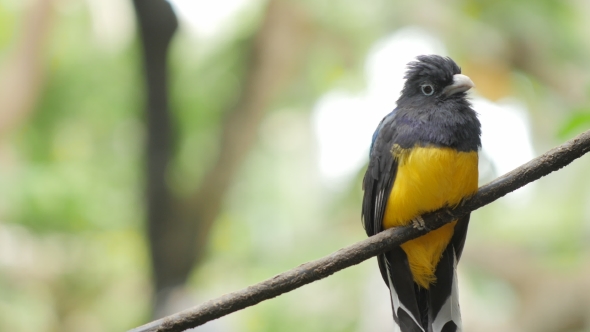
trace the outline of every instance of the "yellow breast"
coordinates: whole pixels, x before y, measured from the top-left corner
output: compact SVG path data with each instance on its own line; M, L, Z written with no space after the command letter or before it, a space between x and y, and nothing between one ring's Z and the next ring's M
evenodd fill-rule
M476 192L478 187L478 152L459 152L450 148L428 147L415 147L411 149L402 149L396 146L391 150L398 162L398 168L394 184L389 197L382 225L385 229L397 226L407 225L411 219L424 213L438 209L445 206L456 206L463 198ZM406 253L415 282L426 289L437 280L434 275L436 266L444 250L452 237L456 221L455 221L416 239L404 243L401 247Z

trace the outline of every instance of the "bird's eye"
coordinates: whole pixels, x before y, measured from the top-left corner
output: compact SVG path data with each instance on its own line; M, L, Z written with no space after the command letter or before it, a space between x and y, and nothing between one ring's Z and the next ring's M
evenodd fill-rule
M421 90L424 95L429 96L433 94L434 93L434 89L432 85L428 84L425 84L421 86Z

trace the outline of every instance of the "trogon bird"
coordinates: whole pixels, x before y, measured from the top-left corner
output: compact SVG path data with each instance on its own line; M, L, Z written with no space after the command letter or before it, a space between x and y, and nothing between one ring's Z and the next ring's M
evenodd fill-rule
M461 74L461 69L451 58L434 55L423 55L408 64L404 86L395 109L383 118L373 135L369 163L363 182L364 195L362 209L363 225L369 237L388 228L412 224L416 227L424 228L424 222L420 215L444 207L455 207L467 196L474 194L478 187L478 151L481 145L481 134L480 123L466 96L466 91L475 86L469 77ZM402 332L449 332L462 330L458 299L456 268L464 246L469 220L468 215L377 256L381 274L390 291L394 322Z

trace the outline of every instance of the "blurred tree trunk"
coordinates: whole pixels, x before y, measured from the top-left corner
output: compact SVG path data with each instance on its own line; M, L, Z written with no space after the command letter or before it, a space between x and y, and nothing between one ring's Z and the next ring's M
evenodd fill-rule
M171 134L167 95L166 72L166 56L169 44L177 25L176 17L168 3L163 0L134 0L142 37L148 93L147 108L147 194L149 234L156 300L153 316L159 317L173 310L177 289L181 289L193 268L203 255L212 226L220 211L224 197L237 170L254 144L259 126L272 101L279 95L302 62L302 55L309 40L308 20L305 12L289 1L277 0L270 1L247 57L247 71L242 84L243 88L234 107L229 110L223 124L220 151L214 164L195 193L183 199L173 199L165 180L166 167L171 156Z
M139 26L143 49L146 89L146 115L147 125L146 146L147 180L146 178L148 232L150 245L154 284L156 294L174 282L174 275L178 274L173 268L174 257L169 256L166 247L176 240L167 236L175 228L175 223L168 220L171 213L171 195L166 183L166 171L171 155L171 126L168 97L167 72L167 56L170 43L178 25L176 16L169 3L164 0L133 0Z
M0 105L2 105L2 112L0 112L0 133L6 132L23 121L33 110L41 92L45 68L43 64L45 45L51 30L54 0L37 0L29 5L23 20L21 35L14 50L7 57L0 69Z

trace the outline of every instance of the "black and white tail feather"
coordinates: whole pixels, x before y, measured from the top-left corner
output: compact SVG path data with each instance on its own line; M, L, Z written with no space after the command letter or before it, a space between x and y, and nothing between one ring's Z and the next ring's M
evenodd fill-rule
M412 279L404 252L400 249L389 252L381 256L386 272L387 282L390 292L394 320L397 326L395 331L406 332L462 332L462 326L459 303L456 270L458 259L451 244L444 253L436 271L437 281L427 290L415 284ZM398 268L394 269L390 263L390 258L397 262L401 259L405 259L407 269L401 268L399 264L395 264Z

